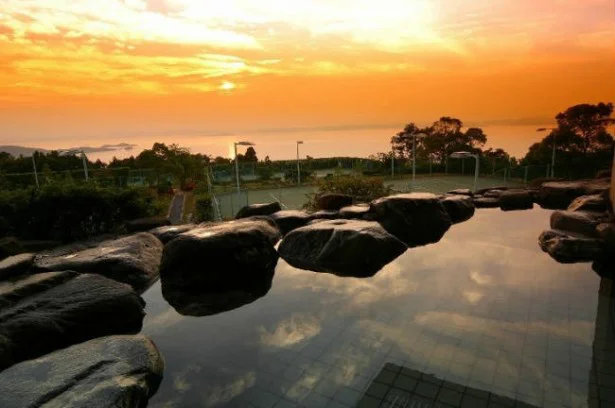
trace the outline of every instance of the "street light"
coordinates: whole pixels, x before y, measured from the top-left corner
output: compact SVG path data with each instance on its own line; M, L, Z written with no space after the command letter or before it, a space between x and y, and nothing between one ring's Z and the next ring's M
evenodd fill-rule
M544 132L548 130L552 131L553 139L552 157L551 166L551 178L555 177L554 169L555 167L556 144L556 133L553 131L557 130L557 128L549 127L551 128L542 127L535 130L538 132Z
M299 145L303 144L305 142L301 141L297 141L296 143L297 153L297 164L298 180L298 184L299 188L301 184L300 171L300 162L299 149Z
M86 155L83 149L70 149L68 150L60 150L59 153L64 155L75 154L80 153L82 158L85 180L86 182L89 181L89 177L87 165L87 160Z
M254 143L247 141L241 141L237 142L234 142L235 165L236 169L236 183L238 196L240 193L240 185L239 168L238 161L237 146L254 146Z
M475 170L474 189L473 187L474 192L476 192L478 183L480 158L479 154L476 154L465 151L461 151L459 152L455 152L450 155L451 158L458 159L474 158L476 162Z
M32 161L34 173L36 185L37 189L40 188L38 176L36 164L35 159L36 150L32 154Z

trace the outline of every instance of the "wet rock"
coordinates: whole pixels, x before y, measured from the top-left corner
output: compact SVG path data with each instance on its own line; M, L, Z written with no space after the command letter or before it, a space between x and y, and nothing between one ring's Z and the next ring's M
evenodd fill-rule
M17 281L7 281L0 283L0 370L24 360L36 358L49 352L94 338L112 334L138 333L142 326L144 302L130 286L93 274L79 274L75 272L52 272L30 275Z
M235 218L237 219L246 218L254 216L267 216L282 210L281 206L279 202L271 202L273 203L258 204L254 204L246 206L240 209Z
M374 222L355 220L330 220L307 226L294 230L283 239L278 249L281 257L294 267L320 272L327 272L342 276L366 277L372 276L387 264L403 253L408 248L405 244L390 234L379 224Z
M39 271L50 271L71 270L84 273L96 273L123 283L127 283L140 292L148 288L158 277L159 267L163 245L156 237L148 233L140 233L119 239L104 241L93 247L74 252L66 249L44 253L37 255L34 262L34 268ZM73 245L73 249L79 248Z
M155 228L167 226L171 224L170 220L166 217L150 217L148 218L142 218L129 221L126 224L126 229L130 232L143 232L148 231Z
M474 202L470 196L462 195L450 195L442 198L441 202L454 224L463 222L471 218L475 212Z
M23 247L18 239L14 237L5 237L0 239L0 260L4 259L8 257L20 254L27 251Z
M370 212L373 216L386 230L411 247L438 242L450 227L452 223L451 219L437 196L429 193L412 193L395 195L378 199L371 202L370 207Z
M234 290L245 282L261 281L271 276L279 257L273 245L280 239L280 231L272 223L262 219L247 218L223 223L201 226L180 235L165 246L163 253L161 267L161 278L165 285L211 293Z
M149 398L157 391L163 375L164 363L162 356L152 341L141 335L135 336L111 336L89 341L60 350L36 359L18 364L0 373L0 392L3 408L67 407L76 408L91 408L146 407Z
M344 207L350 206L353 204L353 200L351 196L344 194L329 193L322 195L317 198L317 208L323 210L333 210L337 211Z
M311 216L311 222L315 220L324 220L339 219L340 217L339 213L338 211L328 210L321 210L310 214Z
M585 211L606 212L608 209L608 203L601 194L597 194L595 195L590 195L582 196L575 198L568 208L567 211Z
M448 195L456 195L469 196L471 197L475 194L469 189L454 189L456 190L452 190L446 193Z
M34 261L35 255L30 253L25 253L9 257L1 261L0 262L0 281L12 278L26 274L30 272L32 266Z
M532 196L528 191L522 190L507 190L502 193L500 197L500 208L505 211L519 210L523 210L532 209L534 204L534 200Z
M605 214L576 211L577 212L567 211L554 211L551 216L550 224L552 229L567 231L584 235L591 237L599 237L596 231L596 227L606 218Z
M596 230L597 235L601 238L610 249L615 250L615 223L602 223L597 225ZM615 252L613 255L615 256Z
M498 208L500 205L500 199L491 197L474 196L473 201L476 208Z
M556 209L564 209L568 208L575 198L585 195L601 194L605 190L609 188L608 180L604 179L591 180L546 182L541 185L539 195L539 203L543 208Z
M481 194L484 196L482 197L493 198L499 198L503 195L504 191L505 190L489 190Z
M291 210L283 210L270 215L271 219L273 219L279 228L283 235L285 235L289 232L295 229L305 225L311 220L311 215L305 211Z
M148 231L155 236L164 244L165 244L174 239L179 235L183 233L187 232L195 228L197 226L194 224L183 224L181 225L165 226L153 229L153 230Z
M493 191L504 191L508 190L508 187L504 186L494 186L496 187L491 187L477 190L475 193L475 195L485 195L485 193Z
M339 217L343 219L361 219L365 217L370 211L370 206L367 204L359 204L355 205L344 207L339 211Z
M542 250L546 252L557 261L562 263L589 262L602 257L604 253L605 249L603 241L599 239L585 236L566 231L549 230L542 233L539 239L539 243Z

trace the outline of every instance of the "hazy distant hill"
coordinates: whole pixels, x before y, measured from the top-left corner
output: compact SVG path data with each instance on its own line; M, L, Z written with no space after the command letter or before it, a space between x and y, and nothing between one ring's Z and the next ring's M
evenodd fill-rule
M121 151L119 150L132 151L137 145L126 143L119 143L117 144L106 144L101 146L93 147L88 146L68 148L67 150L71 150L75 149L79 150L83 150L86 154L113 151ZM6 152L15 157L19 157L20 155L27 156L31 156L34 151L45 153L47 153L51 150L41 148L7 145L0 145L0 152Z
M7 152L13 156L17 157L21 155L26 156L31 156L34 151L44 152L48 152L48 150L40 148L29 147L9 145L0 145L0 152Z

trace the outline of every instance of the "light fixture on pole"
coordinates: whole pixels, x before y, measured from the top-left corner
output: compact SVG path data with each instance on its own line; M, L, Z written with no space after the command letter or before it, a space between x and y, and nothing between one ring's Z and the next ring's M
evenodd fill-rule
M553 137L552 157L551 164L551 178L555 177L554 169L555 167L556 146L556 134L554 131L558 129L553 127L549 128L541 127L543 128L539 128L535 131L540 132L544 132L548 130L550 130Z
M37 189L40 188L37 170L35 159L36 150L32 154L32 161L34 173L35 181Z
M303 141L298 141L296 142L297 160L297 172L298 182L298 186L301 186L300 166L299 145L300 145L304 143Z
M417 137L423 137L428 136L424 133L419 133L417 134L413 134L413 171L412 182L414 183L416 176L416 141Z
M84 150L82 149L70 149L68 150L60 150L59 153L65 155L75 154L80 153L81 155L84 170L84 174L85 180L87 183L89 180L89 176L87 164L87 158Z
M475 174L473 191L476 192L478 184L479 170L480 158L479 154L476 154L464 151L459 151L461 152L456 152L452 153L449 157L456 159L474 158L476 162L475 169Z
M234 142L235 165L236 171L236 183L237 193L239 196L240 192L240 185L239 168L237 146L254 146L254 143L247 141L241 141L237 142Z

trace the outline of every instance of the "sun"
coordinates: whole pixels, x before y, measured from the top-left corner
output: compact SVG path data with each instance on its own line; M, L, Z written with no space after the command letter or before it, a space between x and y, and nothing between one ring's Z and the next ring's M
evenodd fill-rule
M236 88L236 85L233 83L228 81L224 81L219 87L220 90L226 91L230 91Z

